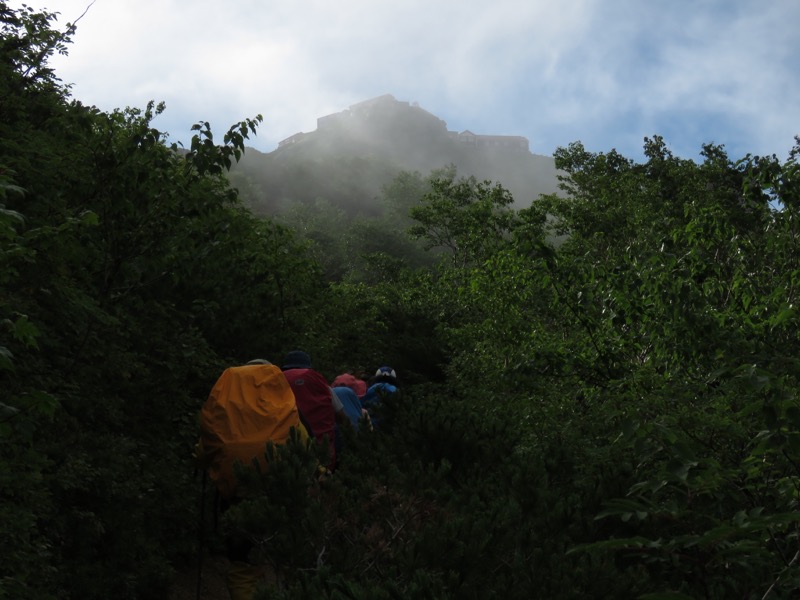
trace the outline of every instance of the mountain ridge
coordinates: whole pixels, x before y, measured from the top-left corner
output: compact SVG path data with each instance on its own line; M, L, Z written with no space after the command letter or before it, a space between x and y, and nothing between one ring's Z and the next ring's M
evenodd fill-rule
M234 170L232 179L248 203L259 212L280 213L296 202L308 204L324 199L349 212L373 214L379 211L376 201L382 191L401 171L416 172L426 177L433 171L455 166L459 176L471 176L501 184L511 192L518 207L527 206L540 195L558 192L554 158L530 153L528 139L522 136L476 134L469 130L458 132L449 130L445 121L413 103L398 100L390 93L354 104L340 112L318 117L316 131L297 133L281 141L275 150L266 154L250 148Z

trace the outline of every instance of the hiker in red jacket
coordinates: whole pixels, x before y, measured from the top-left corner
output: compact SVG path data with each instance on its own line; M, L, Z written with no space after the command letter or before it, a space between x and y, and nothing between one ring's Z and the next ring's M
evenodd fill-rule
M283 362L282 369L287 380L294 393L297 406L303 423L311 436L320 444L327 443L329 455L328 469L334 471L336 464L335 431L337 419L346 417L342 403L334 393L323 375L312 368L310 355L304 351L296 350L288 353Z
M353 391L360 400L366 393L368 387L365 381L348 372L339 375L333 380L332 385L333 388L340 387L347 387L353 390Z

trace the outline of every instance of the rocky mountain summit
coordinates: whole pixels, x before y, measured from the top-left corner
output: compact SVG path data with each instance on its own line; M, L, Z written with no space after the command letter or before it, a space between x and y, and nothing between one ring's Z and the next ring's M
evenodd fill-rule
M349 106L345 110L318 118L316 131L297 133L281 141L274 151L265 154L250 148L231 176L246 200L259 212L275 213L296 202L308 204L322 198L353 213L375 213L375 197L402 171L418 172L426 176L433 170L456 166L459 175L500 183L512 193L518 206L527 206L541 194L552 193L558 189L553 157L532 154L529 150L529 141L523 136L480 134L467 130L459 132L448 129L446 122L417 105L387 94Z

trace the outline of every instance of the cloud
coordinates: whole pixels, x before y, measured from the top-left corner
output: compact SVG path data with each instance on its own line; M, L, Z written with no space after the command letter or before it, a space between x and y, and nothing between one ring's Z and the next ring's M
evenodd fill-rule
M593 151L616 149L632 157L640 156L643 136L663 133L674 150L693 158L705 141L725 142L734 156L749 152L786 154L800 128L800 67L794 53L800 45L800 4L794 0L776 0L758 5L747 0L675 0L667 4L631 0L450 0L377 3L372 0L307 0L279 1L239 0L225 4L203 0L96 0L80 23L68 57L52 61L64 82L74 82L73 96L105 110L127 106L144 106L148 100L167 101L167 111L155 124L187 142L191 123L208 119L216 132L261 112L265 120L253 145L267 151L294 132L314 130L318 117L347 108L351 104L386 93L414 102L448 122L450 128L529 137L533 151L550 155L559 146L580 139ZM88 0L57 0L64 21L73 20L85 10Z

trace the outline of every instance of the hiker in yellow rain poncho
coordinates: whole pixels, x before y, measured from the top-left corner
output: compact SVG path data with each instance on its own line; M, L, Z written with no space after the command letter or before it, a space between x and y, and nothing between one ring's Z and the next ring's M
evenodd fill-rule
M238 502L234 463L249 465L257 461L262 469L267 467L265 454L267 443L282 444L288 441L292 427L296 429L305 440L309 436L301 422L293 393L281 369L265 360L257 359L245 365L226 369L216 382L200 412L201 437L196 449L197 462L207 471L220 496L221 512ZM227 555L230 562L226 581L232 600L250 600L258 583L264 576L263 567L252 564L248 558L253 545L248 537L229 533L225 537Z

